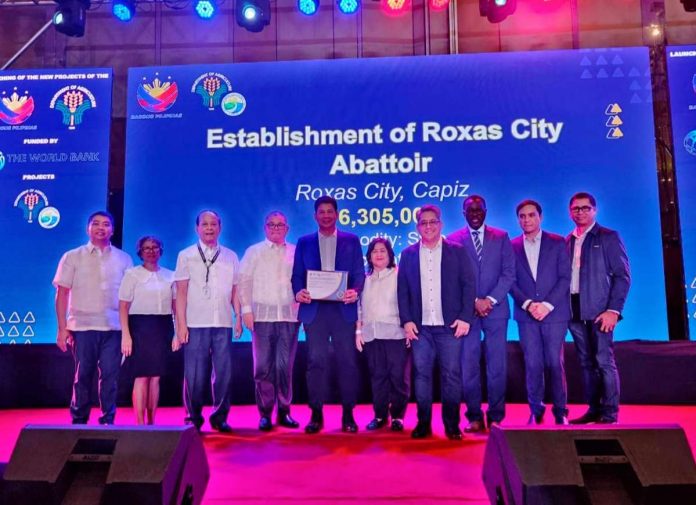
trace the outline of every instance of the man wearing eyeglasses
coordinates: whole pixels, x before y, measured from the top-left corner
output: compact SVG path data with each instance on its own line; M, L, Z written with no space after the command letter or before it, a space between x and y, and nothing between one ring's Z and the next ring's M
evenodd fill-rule
M235 252L219 244L218 240L221 232L221 220L217 211L203 210L196 217L196 232L199 239L197 243L181 251L178 255L175 274L177 289L176 301L177 335L184 349L184 402L186 410L186 423L192 424L200 431L203 421L202 410L205 399L206 384L210 377L209 366L212 360L212 386L214 410L209 419L212 428L223 433L231 432L227 419L230 407L231 373L232 368L230 335L233 327L235 339L241 335L241 325L239 319L233 324L233 306L238 304L236 295L239 273L239 261ZM234 313L239 314L238 307L234 307Z
M486 416L488 426L499 424L505 416L505 398L507 374L507 327L510 314L508 294L515 279L515 258L507 232L484 224L487 213L486 201L480 195L471 195L463 201L463 212L468 225L450 235L449 240L461 244L467 252L476 277L475 315L469 336L464 340L461 358L462 365L463 393L467 406L466 416L469 422L464 431L470 433L486 431L481 407L482 399L480 363L482 334L484 342L487 379L488 409Z
M252 343L256 402L260 415L259 430L269 432L272 428L271 416L277 403L277 424L289 428L297 428L300 424L289 415L292 398L292 372L297 347L299 324L297 320L297 307L292 290L291 279L295 249L294 245L285 241L289 228L286 217L282 212L275 210L266 215L264 229L266 239L248 248L241 262L240 271L239 296L244 325L252 332Z
M431 436L432 404L432 375L436 357L440 366L442 399L442 417L446 436L451 440L462 440L462 433L459 426L462 389L460 358L463 339L469 332L472 319L475 294L475 276L465 251L461 246L444 239L442 233L441 211L437 206L429 204L422 206L416 215L420 241L402 251L399 267L397 288L400 322L413 349L413 362L415 370L415 389L418 423L411 436L416 439Z
M612 424L618 421L620 385L613 349L613 332L621 315L631 283L629 263L625 247L618 233L599 225L596 221L596 200L590 193L579 192L570 199L570 216L576 226L575 230L565 238L572 263L570 292L572 316L569 329L573 337L582 369L586 399L589 405L587 412L578 418L571 420L570 424L584 424L591 423Z

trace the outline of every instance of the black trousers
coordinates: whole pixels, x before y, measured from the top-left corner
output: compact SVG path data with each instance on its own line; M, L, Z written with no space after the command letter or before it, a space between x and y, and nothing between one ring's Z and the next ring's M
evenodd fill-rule
M319 302L318 312L313 322L304 326L307 338L307 382L309 406L314 411L321 411L327 395L328 381L327 373L329 356L329 342L333 343L336 359L341 403L345 411L352 411L357 401L358 382L357 353L355 346L355 322L348 322L344 320L338 302Z
M292 396L292 375L297 346L299 323L282 321L280 322L255 322L252 341L254 368L255 391L256 401L261 416L270 416L277 402L279 416L289 413Z
M393 419L403 419L405 414L410 392L410 372L409 349L405 347L406 341L402 339L397 340L376 339L366 343L364 347L370 372L375 417L379 419L386 419L389 413Z

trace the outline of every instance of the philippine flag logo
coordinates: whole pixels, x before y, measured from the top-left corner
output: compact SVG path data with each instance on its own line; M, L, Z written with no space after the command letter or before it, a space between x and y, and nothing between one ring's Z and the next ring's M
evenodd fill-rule
M144 109L150 112L159 113L166 111L174 104L178 96L178 88L176 82L172 82L170 76L166 82L162 82L157 75L151 83L147 83L147 79L143 77L143 81L139 86L137 92L137 100L140 106Z
M11 94L8 98L6 91L2 93L2 98L0 101L0 120L9 125L18 125L23 123L30 117L34 110L34 101L27 91L21 97L17 92L16 86Z

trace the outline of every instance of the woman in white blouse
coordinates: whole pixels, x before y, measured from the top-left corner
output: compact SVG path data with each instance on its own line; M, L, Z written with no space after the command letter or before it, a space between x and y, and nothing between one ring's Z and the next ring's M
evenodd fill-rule
M360 303L360 315L356 332L356 346L359 351L365 350L370 371L375 418L367 425L367 430L374 430L385 427L391 414L391 431L402 431L404 418L410 391L410 378L409 351L403 330L400 326L397 297L397 270L395 264L395 256L390 242L383 238L375 238L369 244L366 257L368 266L368 272Z
M163 244L157 237L146 236L139 239L137 243L137 254L143 260L143 264L126 271L119 290L119 310L122 329L122 354L130 359L129 365L135 379L132 398L138 424L154 424L155 414L159 397L159 377L165 373L168 350L177 351L180 345L174 334L173 318L174 304L174 275L172 271L159 266L159 260L163 252Z

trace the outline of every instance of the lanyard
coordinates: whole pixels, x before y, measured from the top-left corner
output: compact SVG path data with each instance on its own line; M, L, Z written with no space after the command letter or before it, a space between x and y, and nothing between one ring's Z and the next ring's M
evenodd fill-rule
M211 266L215 263L219 256L220 252L220 248L219 247L212 259L208 260L205 256L201 248L199 243L197 246L201 258L204 264L206 269L206 274L205 283L207 286L209 279L209 274Z

